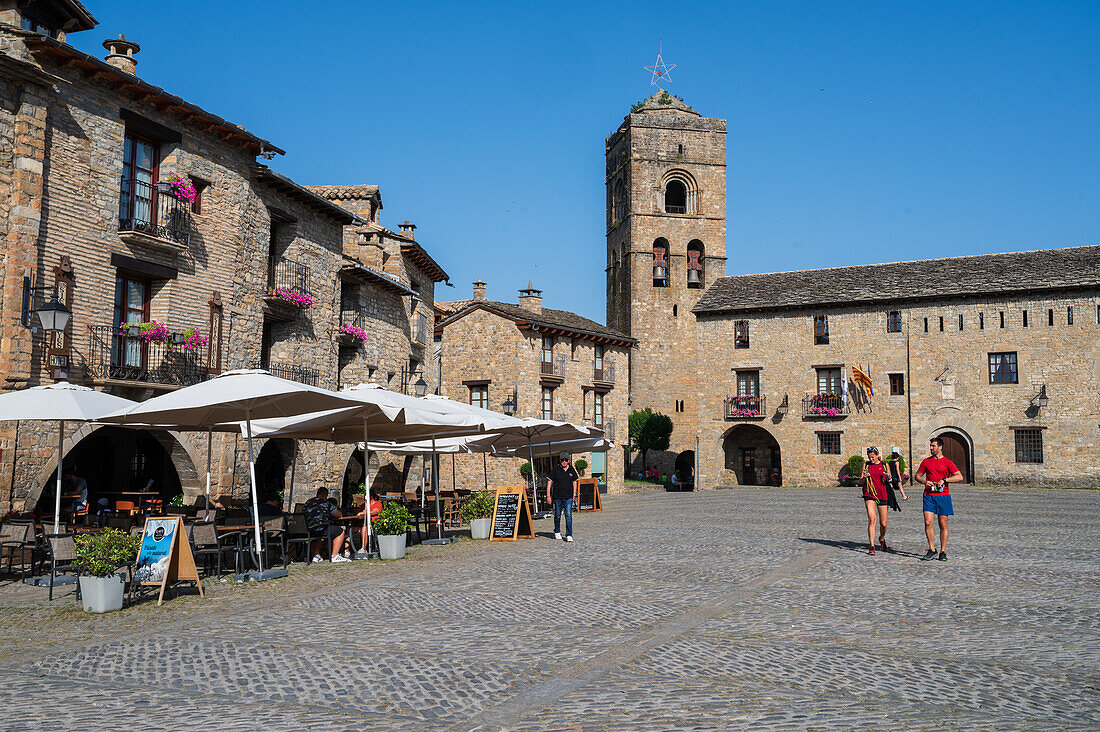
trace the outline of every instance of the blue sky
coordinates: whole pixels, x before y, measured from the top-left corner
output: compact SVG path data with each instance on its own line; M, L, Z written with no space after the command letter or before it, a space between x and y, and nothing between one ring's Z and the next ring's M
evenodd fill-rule
M728 274L733 274L1088 244L1100 242L1100 43L1100 4L1064 2L708 2L402 3L257 1L149 3L135 14L133 2L88 0L100 27L68 38L78 48L103 57L102 39L122 33L140 44L139 75L287 149L271 165L303 184L372 183L383 186L383 223L395 229L406 218L457 286L438 290L439 299L468 297L473 279L484 278L491 298L511 301L530 278L544 291L545 304L604 321L604 140L635 102L652 92L647 71L662 41L666 63L677 65L668 88L705 115L728 119Z

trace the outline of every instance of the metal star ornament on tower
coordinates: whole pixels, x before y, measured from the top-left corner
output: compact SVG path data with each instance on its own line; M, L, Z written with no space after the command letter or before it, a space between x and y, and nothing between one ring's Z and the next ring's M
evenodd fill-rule
M660 81L664 81L671 82L670 74L671 70L675 68L677 64L667 65L663 62L662 53L662 49L660 45L655 64L652 66L646 66L645 69L651 72L651 86L657 86Z

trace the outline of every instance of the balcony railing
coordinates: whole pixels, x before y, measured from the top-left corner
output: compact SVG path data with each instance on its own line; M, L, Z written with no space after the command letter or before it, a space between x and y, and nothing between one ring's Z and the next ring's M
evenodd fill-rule
M804 418L844 418L850 413L850 407L841 396L823 393L806 396L802 401Z
M594 368L593 377L593 381L608 383L615 383L615 369L613 364L605 364L603 368Z
M724 418L728 420L737 419L753 419L765 417L766 411L766 396L741 395L739 396L727 396L724 400Z
M666 204L665 209L666 213L681 214L686 213L687 209L686 205Z
M287 258L280 258L269 268L268 279L268 287L269 293L274 293L276 289L285 289L312 296L311 285L311 272L308 266Z
M119 227L119 233L134 232L171 242L182 247L189 247L191 231L191 204L177 199L171 195L157 190L157 186L151 183L124 177L121 181Z
M540 362L540 374L547 376L552 376L564 378L565 366L564 359L555 359L551 362L543 361Z
M207 348L203 347L195 351L189 350L168 341L146 341L139 337L131 337L121 334L118 325L89 326L91 340L88 360L86 364L87 373L94 379L128 381L175 386L188 386L205 380L209 374L206 365Z
M281 378L295 381L311 386L318 386L319 374L318 370L294 364L275 362L270 362L265 366L258 364L254 364L252 368L261 368L266 370L272 375Z

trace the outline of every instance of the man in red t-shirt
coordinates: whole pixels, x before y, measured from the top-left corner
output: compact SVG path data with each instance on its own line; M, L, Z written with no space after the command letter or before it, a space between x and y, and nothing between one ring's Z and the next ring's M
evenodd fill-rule
M948 517L954 514L948 484L962 481L963 477L957 466L942 454L943 442L940 437L932 437L929 443L930 456L922 461L915 476L916 481L924 484L923 507L925 530L929 548L921 561L926 561L936 558L933 521L937 515L940 531L940 552L937 558L941 561L947 561L946 549L948 536Z

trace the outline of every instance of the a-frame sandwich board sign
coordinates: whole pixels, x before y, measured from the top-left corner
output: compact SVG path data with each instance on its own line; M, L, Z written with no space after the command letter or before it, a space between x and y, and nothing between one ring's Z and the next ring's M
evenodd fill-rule
M143 532L141 547L134 573L134 581L144 586L159 586L158 606L163 603L166 593L173 583L189 581L196 583L200 596L204 595L181 516L158 518L147 518Z
M495 497L494 508L490 540L506 540L511 541L517 538L534 538L532 514L527 500L525 487L521 486L506 486L497 489Z

